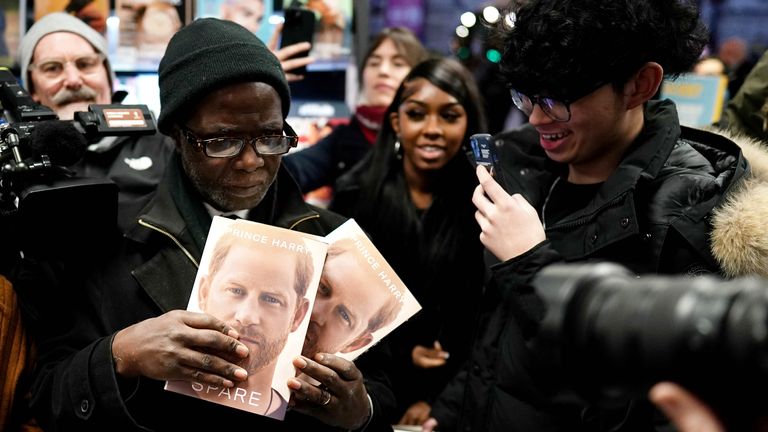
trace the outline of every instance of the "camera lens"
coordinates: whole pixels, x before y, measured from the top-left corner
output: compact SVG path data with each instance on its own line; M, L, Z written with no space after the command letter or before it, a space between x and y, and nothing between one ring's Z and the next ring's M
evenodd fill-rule
M644 394L652 384L664 380L678 382L709 401L716 401L724 406L735 404L736 396L753 390L764 394L768 373L768 292L764 279L723 280L713 276L690 277L676 276L635 276L625 268L614 264L557 264L543 269L534 280L536 291L545 301L547 311L534 344L540 355L558 367L565 379L582 395L591 400L606 400ZM758 397L760 403L753 401L746 403L757 407L766 400ZM741 399L740 409L747 408Z

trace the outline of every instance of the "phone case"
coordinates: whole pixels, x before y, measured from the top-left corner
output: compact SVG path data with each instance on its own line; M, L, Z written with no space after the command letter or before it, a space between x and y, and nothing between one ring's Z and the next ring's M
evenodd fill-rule
M315 29L315 14L311 10L300 8L287 8L284 13L284 22L283 26L280 46L283 47L302 42L308 42L312 43ZM295 74L302 75L306 73L306 66L300 68L292 69L290 72ZM306 56L306 51L295 55L289 58L294 58Z

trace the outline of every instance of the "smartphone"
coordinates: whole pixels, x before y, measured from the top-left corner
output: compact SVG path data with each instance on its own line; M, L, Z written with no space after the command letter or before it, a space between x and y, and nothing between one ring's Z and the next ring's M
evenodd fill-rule
M470 151L467 152L471 163L475 166L480 165L486 167L492 176L497 176L500 171L498 167L498 156L490 134L475 134L470 137Z
M284 10L284 21L281 38L280 48L302 42L307 42L312 43L315 30L315 22L316 20L314 12L305 8L291 7ZM305 75L307 71L305 66L291 70L290 72L299 75ZM302 52L290 57L294 58L307 56L308 52Z

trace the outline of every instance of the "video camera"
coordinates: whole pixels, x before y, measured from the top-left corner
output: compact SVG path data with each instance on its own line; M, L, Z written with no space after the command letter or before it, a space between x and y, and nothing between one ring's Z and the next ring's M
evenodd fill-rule
M88 144L106 136L129 136L154 134L156 130L152 114L145 105L90 105L87 112L76 112L73 121L63 121L49 108L36 103L18 82L8 69L0 68L0 102L4 114L0 122L0 220L5 231L0 235L7 245L10 235L25 237L20 242L26 247L47 247L51 245L69 243L74 239L64 236L76 226L84 226L83 219L94 225L101 223L105 227L114 225L117 209L117 187L107 178L84 178L67 168L76 164L84 156Z
M9 204L18 198L17 193L27 185L53 178L60 178L68 174L62 167L73 165L82 157L89 142L105 136L132 135L150 135L155 133L154 121L148 108L143 105L89 105L89 112L76 112L74 121L60 121L55 113L49 108L36 103L18 82L8 69L0 68L0 101L3 111L3 118L0 122L0 201L5 211L9 211Z
M747 423L768 413L768 286L763 279L749 278L726 281L713 276L688 277L678 276L636 276L617 264L601 263L597 264L557 264L545 267L532 282L537 293L545 300L547 311L533 344L535 351L553 363L576 392L591 401L606 401L628 395L643 396L653 384L660 381L673 381L690 390L711 406L731 430L749 430Z

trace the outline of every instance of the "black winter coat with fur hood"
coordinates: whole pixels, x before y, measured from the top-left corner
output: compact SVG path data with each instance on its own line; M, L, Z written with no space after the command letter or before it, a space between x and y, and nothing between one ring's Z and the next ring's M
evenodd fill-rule
M749 274L766 267L767 257L746 251L748 235L736 236L731 218L755 199L748 190L756 180L738 144L721 135L679 126L676 111L670 101L653 101L646 104L645 127L613 175L601 185L593 199L584 208L546 227L547 240L523 255L491 266L493 275L486 289L480 337L476 340L472 359L441 395L431 411L442 431L552 431L653 430L664 421L646 401L637 401L608 410L586 404L581 398L562 391L565 382L554 370L547 368L538 353L530 348L547 307L530 284L538 271L548 264L559 262L613 261L619 263L638 275L650 273L681 274L722 273L728 275ZM537 132L530 126L496 136L507 192L521 194L540 212L552 184L567 168L548 159L539 145ZM759 146L750 146L748 151L768 160L768 153ZM767 205L755 212L768 217ZM759 233L764 245L768 244L768 235ZM740 196L742 208L733 203ZM740 258L737 254L748 255L752 260ZM750 246L752 252L760 249Z

